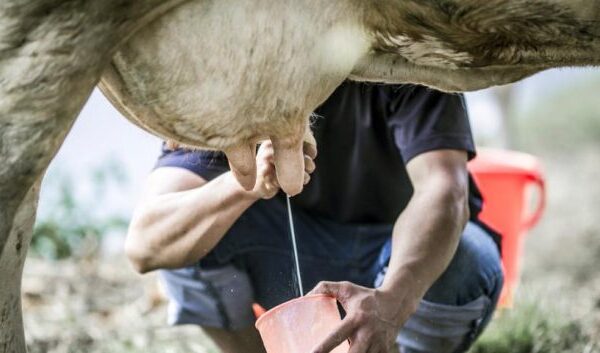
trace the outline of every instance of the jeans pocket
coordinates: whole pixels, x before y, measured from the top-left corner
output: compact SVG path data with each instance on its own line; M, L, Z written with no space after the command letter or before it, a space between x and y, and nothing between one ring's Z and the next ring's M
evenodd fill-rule
M486 322L487 315L491 315L493 303L486 295L461 306L456 306L434 303L423 300L416 311L408 320L397 338L397 342L401 348L401 353L411 353L415 352L428 353L453 353L466 352L482 329L482 323Z

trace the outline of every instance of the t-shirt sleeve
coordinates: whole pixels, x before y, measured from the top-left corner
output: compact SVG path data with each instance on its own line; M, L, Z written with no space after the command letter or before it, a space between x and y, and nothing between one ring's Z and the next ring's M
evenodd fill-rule
M470 160L475 156L475 147L467 113L465 100L463 95L457 94L444 93L421 86L411 85L395 86L391 95L389 107L389 122L395 143L405 163L421 153L442 149L453 149L467 151Z
M162 167L176 167L186 169L198 175L207 181L213 179L229 170L228 162L225 156L222 152L202 150L193 150L181 148L171 149L167 148L163 142L160 156L155 164L154 169Z

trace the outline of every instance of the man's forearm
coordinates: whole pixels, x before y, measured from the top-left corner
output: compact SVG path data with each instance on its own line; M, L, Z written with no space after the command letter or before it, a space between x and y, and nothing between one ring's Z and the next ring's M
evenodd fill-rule
M134 215L127 238L126 251L134 264L140 272L146 272L159 268L176 268L191 264L204 256L213 248L242 213L258 199L238 184L232 174L228 172L197 188L185 191L157 196Z
M466 198L459 195L448 195L432 193L414 194L412 200L396 222L393 232L392 254L385 280L380 290L391 295L401 292L406 296L406 289L410 289L410 296L416 301L420 300L435 281L447 267L454 255L469 214ZM405 289L397 292L397 288Z
M377 289L366 288L347 282L322 282L310 293L334 296L342 304L347 314L341 325L312 351L320 353L330 352L343 341L350 338L352 351L361 352L391 352L397 350L396 339L399 331L409 318L416 310L425 293L449 264L456 250L468 213L463 197L433 192L434 193L415 194L394 227L392 255L384 283ZM440 189L429 185L425 189L438 190Z

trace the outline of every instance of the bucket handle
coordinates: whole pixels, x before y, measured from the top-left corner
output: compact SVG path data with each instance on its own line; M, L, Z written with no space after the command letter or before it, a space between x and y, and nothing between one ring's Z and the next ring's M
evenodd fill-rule
M540 220L546 205L546 194L545 181L541 175L529 175L529 181L533 183L537 187L539 191L539 200L534 212L530 213L532 214L526 218L523 224L524 230L528 230L534 227Z

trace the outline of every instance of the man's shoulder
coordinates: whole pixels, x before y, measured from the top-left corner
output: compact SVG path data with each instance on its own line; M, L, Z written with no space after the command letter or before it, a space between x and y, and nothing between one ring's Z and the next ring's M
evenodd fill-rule
M176 147L175 148L163 143L161 150L161 154L158 159L155 168L166 167L177 167L187 169L207 179L211 179L215 176L228 170L228 164L227 159L224 153L218 151Z

